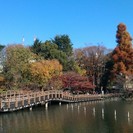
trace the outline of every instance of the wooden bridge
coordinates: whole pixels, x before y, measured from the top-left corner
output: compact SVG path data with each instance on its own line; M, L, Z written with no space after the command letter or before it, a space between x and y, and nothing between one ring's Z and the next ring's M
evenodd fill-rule
M46 105L44 106L48 107L48 103L51 101L58 101L60 105L62 101L63 102L71 103L78 102L82 102L89 101L102 100L106 98L118 97L119 96L115 94L101 95L89 95L85 94L79 95L74 95L70 93L61 91L59 90L49 90L51 91L46 91L32 92L28 92L24 93L23 91L11 91L4 93L0 94L0 112L9 112L18 110L26 108L28 108L32 109L32 107L36 105L41 104Z

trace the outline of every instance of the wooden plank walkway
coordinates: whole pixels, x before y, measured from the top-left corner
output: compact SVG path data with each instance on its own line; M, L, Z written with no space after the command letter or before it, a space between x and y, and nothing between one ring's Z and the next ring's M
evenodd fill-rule
M32 92L28 92L24 93L23 91L10 91L3 94L0 94L0 112L9 112L18 110L26 108L33 108L31 107L40 104L45 104L46 108L48 106L48 102L52 101L65 102L70 103L79 102L88 101L101 100L105 98L119 97L115 94L101 95L73 95L69 93L58 90L49 90L51 91L46 91Z

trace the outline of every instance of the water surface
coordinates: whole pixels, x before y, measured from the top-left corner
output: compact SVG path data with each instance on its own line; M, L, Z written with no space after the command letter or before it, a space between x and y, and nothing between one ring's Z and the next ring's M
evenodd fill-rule
M56 104L49 105L48 109L45 108L45 106L35 107L33 107L32 111L28 110L28 109L10 113L0 114L0 133L133 133L133 103L131 102L115 101L108 101L102 102L104 101L100 102L89 102L83 103L67 104L63 104L60 106Z

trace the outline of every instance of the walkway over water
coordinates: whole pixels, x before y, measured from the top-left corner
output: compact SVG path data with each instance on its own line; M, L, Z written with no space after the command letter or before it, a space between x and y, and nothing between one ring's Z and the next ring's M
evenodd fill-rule
M59 90L52 90L48 91L44 91L34 92L29 92L25 93L22 91L10 91L3 94L0 94L0 112L7 112L14 111L26 108L33 108L31 107L40 104L45 104L46 108L48 106L48 102L53 101L58 101L59 103L64 102L71 103L78 102L93 101L98 100L102 100L106 98L118 97L121 94L112 94L100 95L102 94L92 95L82 94L78 95L74 95L70 93L61 91Z

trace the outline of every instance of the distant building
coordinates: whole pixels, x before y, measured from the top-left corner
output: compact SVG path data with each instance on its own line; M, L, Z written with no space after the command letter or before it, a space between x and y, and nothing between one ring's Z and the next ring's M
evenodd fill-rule
M3 66L0 60L0 73L3 72Z
M131 90L129 89L133 90L133 76L126 76L125 88Z

